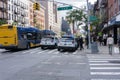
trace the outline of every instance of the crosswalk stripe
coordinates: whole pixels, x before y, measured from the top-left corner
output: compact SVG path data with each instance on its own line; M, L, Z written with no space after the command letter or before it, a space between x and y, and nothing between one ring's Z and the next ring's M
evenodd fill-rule
M120 64L115 64L109 63L105 64L107 63L100 64L96 63L97 64L90 64L90 66L98 66L102 65L105 66L110 65L108 66L112 65L116 66L120 66Z
M68 54L68 52L63 53L66 54Z
M48 51L49 55L50 54L56 51L57 50L51 50L53 51Z
M45 51L41 51L36 54L38 54L45 53L43 52L48 52L48 50L43 50Z
M37 52L39 51L31 51L30 54L32 54Z
M90 67L91 70L103 69L101 70L106 69L104 70L113 69L118 69L119 71L120 67Z
M115 58L120 59L120 57L112 56L107 56L105 57L102 56L98 57L88 57L88 59L114 59Z
M120 79L90 79L93 80L120 80Z
M78 51L76 51L72 54L77 54Z
M29 50L22 52L23 53L27 53L32 51L34 50Z
M120 68L120 64L118 63L109 63L109 61L120 61L120 57L118 55L117 57L113 56L91 56L93 57L89 56L88 55L88 60L90 67L90 69L91 73L90 71L91 79L92 80L120 80L118 77L115 76L120 76L120 70L119 72ZM109 76L113 76L112 77L111 79L106 79L107 78L103 76L107 76L109 78Z
M101 61L106 60L120 60L120 59L88 59L91 61L95 60L93 61L103 60Z
M91 62L95 62L93 63L97 62L101 63L106 62L110 62L108 61L96 61L92 60L94 61L88 61Z
M55 52L54 54L59 54L59 52Z
M119 77L120 73L120 72L92 72L89 74L94 75L108 75L112 76L113 74L113 76L118 75Z

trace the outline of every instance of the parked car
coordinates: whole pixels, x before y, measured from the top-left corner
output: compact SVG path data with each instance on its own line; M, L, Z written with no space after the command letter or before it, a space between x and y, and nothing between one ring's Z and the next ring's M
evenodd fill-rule
M57 37L53 36L47 36L49 37L45 37L41 39L41 44L40 42L41 48L41 49L50 48L56 48L57 47L58 39Z
M70 50L74 51L77 50L78 46L78 44L74 36L68 35L64 35L66 36L61 36L63 37L59 40L58 47L58 51L65 50Z

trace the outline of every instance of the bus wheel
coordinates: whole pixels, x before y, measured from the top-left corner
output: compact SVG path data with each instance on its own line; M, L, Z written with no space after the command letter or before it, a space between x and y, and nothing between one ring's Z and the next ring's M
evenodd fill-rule
M27 44L27 49L30 49L30 44Z

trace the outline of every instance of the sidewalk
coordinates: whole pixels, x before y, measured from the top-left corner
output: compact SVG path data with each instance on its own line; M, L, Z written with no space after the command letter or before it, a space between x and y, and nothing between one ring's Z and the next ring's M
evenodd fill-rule
M109 55L108 46L98 46L99 52L98 53L93 53L93 54L104 54L104 55ZM88 54L92 54L91 52L91 49L85 49L84 52ZM113 55L119 55L120 56L120 54L114 53L114 49L113 49L113 53L112 53ZM114 48L114 47L113 47Z

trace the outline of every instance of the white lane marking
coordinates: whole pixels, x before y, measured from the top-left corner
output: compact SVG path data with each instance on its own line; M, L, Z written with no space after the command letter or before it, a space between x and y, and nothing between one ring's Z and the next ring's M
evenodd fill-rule
M110 62L108 61L88 61L91 62L97 62L101 63L106 62Z
M99 65L103 66L102 65L106 66L108 65L111 66L109 65L119 66L120 64L118 64L106 63L108 64L104 63L102 64L90 64L90 66L101 66Z
M63 53L66 54L68 54L68 52Z
M120 79L90 79L93 80L120 80Z
M113 69L111 70L116 69L120 69L120 67L90 67L91 70L95 70L99 69L103 70L106 69L104 70Z
M87 63L77 63L75 64L82 65Z
M88 59L92 61L95 60L96 61L100 60L104 61L105 60L120 60L120 59Z
M58 62L54 64L60 65L62 63Z
M70 63L68 64L72 64L83 65L87 63Z
M55 50L54 51L49 54L58 54L59 52Z
M54 73L52 72L48 72L48 75L52 75Z
M41 51L36 54L40 54L46 52L48 51L46 51Z
M32 52L28 52L31 54L38 52L36 51L30 51Z
M52 64L52 62L40 62L43 64Z
M32 51L34 50L29 50L22 52L23 53L27 53Z
M53 51L48 51L48 54L50 54L56 51L57 50L51 50Z
M55 52L52 54L59 54L61 52Z
M107 55L109 56L102 55L96 56L98 55L94 56L89 56L89 55L86 57L96 59L102 58L101 59L109 58L107 57L112 58L120 58L120 56L115 56Z
M77 51L76 51L72 54L77 54Z
M115 75L113 76L117 75L120 75L120 72L92 72L89 74L94 75L108 75L110 76Z

